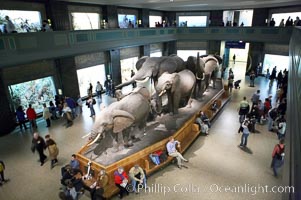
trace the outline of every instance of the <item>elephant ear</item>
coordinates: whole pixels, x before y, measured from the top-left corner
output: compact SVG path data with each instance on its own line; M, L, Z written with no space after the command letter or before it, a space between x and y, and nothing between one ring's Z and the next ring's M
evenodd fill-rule
M129 127L132 126L135 120L134 116L128 112L121 110L114 110L113 113L113 120L114 124L113 128L113 132L116 133L120 132Z
M171 92L174 93L177 89L179 87L180 77L177 73L174 73L173 76L171 84L172 84Z

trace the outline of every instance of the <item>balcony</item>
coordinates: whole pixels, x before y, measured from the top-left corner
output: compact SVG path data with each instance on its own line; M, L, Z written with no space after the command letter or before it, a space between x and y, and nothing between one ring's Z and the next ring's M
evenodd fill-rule
M0 67L6 67L30 62L38 60L57 58L113 49L144 45L146 44L173 41L177 40L191 42L196 41L219 40L242 40L248 42L262 42L282 44L288 44L292 33L293 28L263 27L208 27L204 28L157 28L121 29L117 29L77 31L62 31L12 34L0 35Z

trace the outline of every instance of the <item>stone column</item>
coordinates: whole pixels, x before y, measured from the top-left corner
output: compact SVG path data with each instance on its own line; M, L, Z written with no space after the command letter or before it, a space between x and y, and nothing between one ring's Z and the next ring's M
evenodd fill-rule
M175 41L169 41L171 42L167 42L163 43L163 56L168 56L172 54L177 54L177 42Z
M211 40L210 41L209 39L208 44L207 54L217 54L219 55L220 53L221 41Z
M68 6L67 2L58 1L50 0L45 4L47 18L51 20L51 25L53 29L53 30L57 31L68 30L72 30L71 23L69 20L70 19L69 17Z
M1 95L0 102L0 108L1 112L0 113L0 136L7 134L14 130L16 123L16 118L14 114L15 113L11 111L8 99L9 99L8 95L6 92L7 88L6 90L3 77L2 69L0 69L0 97Z
M210 22L209 26L224 26L222 25L223 23L223 11L221 10L217 10L215 11L211 11L210 14Z
M269 13L268 8L255 8L254 10L253 8L253 13L252 26L267 26L266 19L270 18L269 17Z
M118 21L118 19L117 6L105 5L107 6L103 6L103 17L106 21L108 24L108 28L119 28Z
M149 44L147 45L140 46L140 57L145 56L150 56L150 45Z
M110 63L111 63L110 67L111 77L115 84L116 85L120 84L121 82L121 73L120 56L120 50L118 49L114 49L116 50L110 50Z
M257 65L261 62L263 62L264 56L264 43L258 42L251 42L249 48L249 56L247 61L247 65L246 72L247 73L251 70L256 70Z
M62 91L64 96L72 97L72 98L76 99L79 94L79 88L78 83L77 72L74 57L67 57L65 58L57 59L56 62L58 80L60 81ZM94 90L96 86L94 84Z
M147 28L149 27L149 9L139 9L137 23L139 19L140 21L141 19L142 24L140 26L138 23L138 27L142 27Z

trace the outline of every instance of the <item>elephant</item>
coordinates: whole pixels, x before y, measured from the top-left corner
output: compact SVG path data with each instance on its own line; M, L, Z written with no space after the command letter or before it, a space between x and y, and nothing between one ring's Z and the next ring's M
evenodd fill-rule
M167 92L168 101L168 105L170 114L178 114L178 109L180 105L180 100L184 98L186 98L185 105L191 106L191 97L196 83L196 79L194 74L189 70L185 69L177 73L174 73L170 74L166 72L161 75L158 80L158 82L155 88L160 97L162 95Z
M140 130L146 126L146 120L149 114L150 110L150 94L146 88L140 88L136 87L131 93L120 100L111 104L107 107L102 110L100 115L96 119L91 131L88 146L90 146L101 138L105 138L105 134L109 132L118 144L118 133L123 133L124 137L125 145L123 146L130 146L130 137L128 134L131 128L137 126ZM127 139L125 136L127 135Z
M137 61L136 66L138 70L134 76L128 81L124 83L120 84L116 86L116 89L119 89L123 87L133 83L134 81L139 82L146 82L150 78L154 79L154 84L156 84L159 77L165 72L171 73L178 72L186 68L183 60L179 57L177 56L173 56L151 57L146 57L144 56Z
M197 57L191 56L190 55L185 63L186 69L188 69L193 72L196 78L196 85L194 91L194 98L196 98L201 94L202 96L203 90L203 85L202 83L205 78L205 63L203 59L201 58L200 57L198 52Z
M215 90L215 84L217 76L217 72L219 71L221 62L222 62L222 59L217 55L204 55L206 56L201 56L205 63L205 86L204 91L207 90L211 81L211 77L213 81L213 87Z

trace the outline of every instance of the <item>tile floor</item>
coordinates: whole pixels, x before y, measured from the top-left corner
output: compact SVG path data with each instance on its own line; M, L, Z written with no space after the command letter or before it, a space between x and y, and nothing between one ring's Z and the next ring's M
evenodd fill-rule
M149 190L141 191L139 195L131 194L123 199L198 199L209 200L214 199L239 200L243 199L248 200L255 199L274 200L281 199L281 193L270 192L271 187L281 185L281 172L278 178L274 177L270 166L272 149L277 142L277 136L267 131L266 125L257 125L257 130L261 133L251 134L248 141L248 149L244 151L238 147L241 135L237 133L239 125L237 111L239 102L245 95L249 100L256 89L261 89L261 100L271 93L275 94L275 84L273 90L269 90L267 85L268 81L262 77L255 79L256 87L248 87L249 79L244 77L245 63L237 62L233 68L236 80L242 79L241 90L234 90L230 101L213 124L208 137L200 136L185 153L184 157L189 158L188 169L179 170L175 165L170 165L151 175L148 179ZM78 151L87 141L81 137L88 133L94 119L89 117L89 111L86 107L81 116L76 118L72 127L65 128L63 120L52 121L52 126L47 130L45 121L39 120L38 129L41 135L51 134L53 139L57 142L60 149L58 166L51 170L49 160L42 168L38 162L38 155L31 152L30 147L32 136L30 129L22 133L17 129L10 134L0 138L0 160L5 161L6 167L5 176L11 180L0 188L0 200L57 200L60 186L60 168L70 161L70 155ZM100 112L102 106L111 102L110 98L104 98L104 102L96 106L96 113ZM84 195L81 199L89 199L89 195ZM263 187L268 187L268 191L263 191Z

